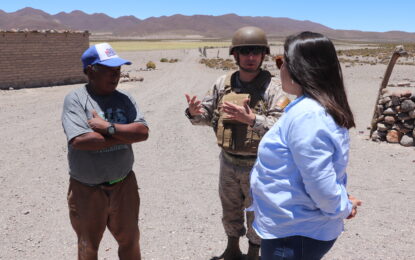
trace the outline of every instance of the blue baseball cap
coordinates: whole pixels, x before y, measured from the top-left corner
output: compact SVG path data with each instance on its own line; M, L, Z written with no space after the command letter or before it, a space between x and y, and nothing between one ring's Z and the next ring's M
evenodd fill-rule
M131 65L132 63L119 57L111 46L107 43L102 43L91 46L87 49L83 54L81 58L83 65L83 70L89 65L93 65L98 64L109 67L118 67L122 65Z

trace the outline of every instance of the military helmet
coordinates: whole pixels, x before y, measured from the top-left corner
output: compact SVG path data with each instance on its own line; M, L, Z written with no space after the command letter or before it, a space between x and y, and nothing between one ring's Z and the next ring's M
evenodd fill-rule
M239 47L248 46L263 46L266 50L266 54L270 54L270 50L265 32L261 29L257 27L251 26L246 26L248 27L243 27L237 30L234 34L232 38L232 44L229 49L229 53L231 56L235 48Z

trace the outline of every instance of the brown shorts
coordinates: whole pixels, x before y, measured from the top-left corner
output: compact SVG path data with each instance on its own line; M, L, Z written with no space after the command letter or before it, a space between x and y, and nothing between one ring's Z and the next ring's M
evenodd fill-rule
M137 183L134 172L131 171L123 181L110 185L106 185L88 186L72 178L70 180L67 198L68 202L70 219L72 226L76 233L78 238L78 259L97 259L98 248L104 232L107 226L119 245L118 255L120 259L140 260L139 233L138 222L140 198L139 197Z

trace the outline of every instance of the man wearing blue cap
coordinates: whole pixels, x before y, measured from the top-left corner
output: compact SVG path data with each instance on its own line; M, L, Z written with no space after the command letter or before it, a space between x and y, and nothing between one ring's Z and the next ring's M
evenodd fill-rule
M148 138L148 127L134 99L127 93L116 89L119 81L121 66L125 64L130 66L130 62L119 57L108 43L102 43L89 47L82 56L83 68L88 78L88 83L68 94L65 98L62 116L62 123L68 142L68 156L70 180L68 195L68 202L71 223L78 237L78 259L97 259L98 248L104 232L107 226L119 245L118 255L120 259L141 259L139 241L138 215L140 202L137 183L132 167L134 162L134 155L132 149L132 143L144 141Z

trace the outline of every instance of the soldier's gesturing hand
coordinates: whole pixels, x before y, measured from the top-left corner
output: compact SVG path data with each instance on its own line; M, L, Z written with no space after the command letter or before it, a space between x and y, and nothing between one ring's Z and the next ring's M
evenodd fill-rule
M199 115L203 113L202 108L201 101L198 100L196 96L191 97L187 94L185 94L188 104L188 109L189 113L193 116Z
M249 106L249 99L245 99L244 101L244 105L242 106L236 105L232 103L226 102L223 105L223 111L228 114L228 118L231 119L244 123L251 126L254 124L255 118L255 114L254 114Z

